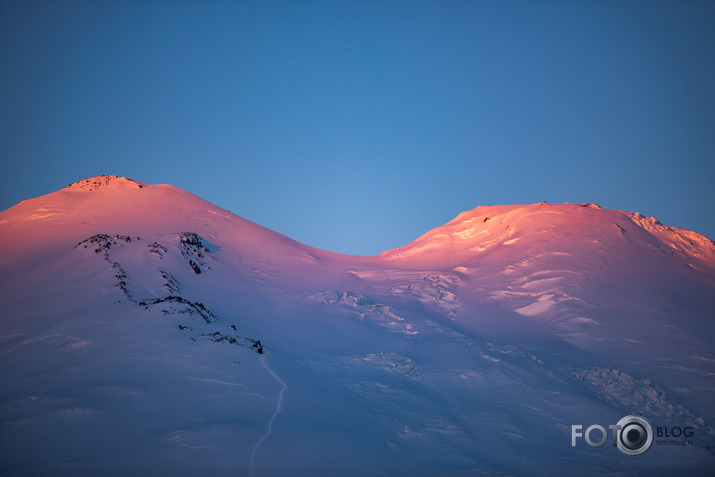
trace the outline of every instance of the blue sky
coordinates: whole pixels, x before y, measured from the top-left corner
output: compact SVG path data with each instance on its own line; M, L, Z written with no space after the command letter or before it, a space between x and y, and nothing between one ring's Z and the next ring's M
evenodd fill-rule
M715 3L703 1L292 1L288 2L150 1L4 1L0 5L0 152L2 156L1 210L27 198L54 191L84 177L112 173L151 183L170 183L306 244L336 252L370 255L405 244L477 205L547 202L597 202L603 207L635 211L715 238L715 86Z

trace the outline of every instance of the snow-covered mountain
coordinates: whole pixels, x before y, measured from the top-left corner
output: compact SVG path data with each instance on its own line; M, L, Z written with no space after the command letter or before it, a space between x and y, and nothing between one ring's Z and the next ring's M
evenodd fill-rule
M0 475L462 475L709 475L715 468L715 316L715 244L706 237L634 213L602 209L594 204L542 204L477 207L405 246L374 257L345 256L315 249L241 218L173 186L147 184L114 176L99 176L18 204L0 214L0 442ZM641 414L660 430L689 429L690 438L658 439L645 454L629 457L610 444L591 448L582 438L572 447L572 425L607 427L629 414Z

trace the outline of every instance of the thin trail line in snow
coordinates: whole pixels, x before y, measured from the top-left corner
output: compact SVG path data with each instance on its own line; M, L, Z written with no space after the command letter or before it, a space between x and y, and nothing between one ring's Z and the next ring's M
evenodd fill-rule
M275 410L268 423L267 433L263 436L253 448L250 461L250 473L251 477L254 477L255 473L255 457L258 449L263 442L271 435L273 422L281 411L283 402L283 396L288 387L285 383L268 365L265 360L265 355L261 355L260 358L262 364L265 369L281 384L282 388L279 394Z

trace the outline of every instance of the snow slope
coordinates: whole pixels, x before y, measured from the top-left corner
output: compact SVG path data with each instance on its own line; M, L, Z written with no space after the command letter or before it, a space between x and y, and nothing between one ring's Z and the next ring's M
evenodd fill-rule
M177 188L100 175L0 212L0 403L0 475L371 475L682 475L709 475L714 467L715 323L715 244L698 233L666 226L635 213L602 209L594 204L542 204L477 207L405 246L374 257L345 256L314 249L241 218ZM655 445L642 456L628 457L612 447L571 446L571 425L613 424L627 414L642 414L656 426L693 427L693 446Z

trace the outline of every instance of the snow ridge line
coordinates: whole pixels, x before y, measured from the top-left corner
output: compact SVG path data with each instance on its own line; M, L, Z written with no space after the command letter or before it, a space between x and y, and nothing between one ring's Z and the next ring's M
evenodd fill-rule
M282 409L284 392L289 388L285 383L268 365L265 360L265 355L260 355L260 359L263 366L281 385L282 389L280 390L275 410L268 423L267 432L258 442L254 447L251 454L250 465L250 473L251 477L254 477L255 473L255 456L257 451L260 446L272 433L272 426L274 421Z

